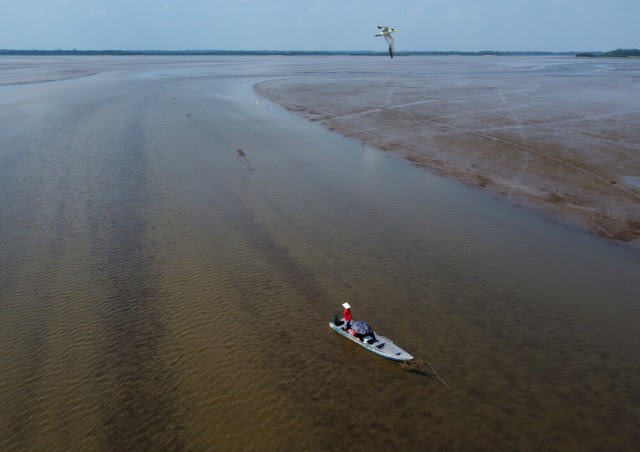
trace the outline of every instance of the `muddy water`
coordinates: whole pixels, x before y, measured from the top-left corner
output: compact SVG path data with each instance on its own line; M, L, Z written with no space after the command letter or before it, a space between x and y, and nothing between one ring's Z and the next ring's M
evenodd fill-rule
M325 72L342 66L344 59L150 59L129 68L127 59L85 59L97 75L45 83L0 86L0 344L0 449L92 449L292 449L439 448L631 448L639 441L640 359L639 259L636 255L419 170L403 161L331 133L257 97L251 88L256 81L303 71ZM413 354L431 362L452 389L372 355L332 332L326 324L348 299L357 319L364 319ZM351 70L367 72L371 58L353 59ZM238 156L235 149L243 149L252 168Z

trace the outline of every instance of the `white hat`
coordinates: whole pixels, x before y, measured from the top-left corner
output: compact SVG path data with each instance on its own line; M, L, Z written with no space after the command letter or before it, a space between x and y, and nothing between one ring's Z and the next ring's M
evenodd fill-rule
M348 302L344 303L341 305L346 309L350 309L351 306L350 306Z

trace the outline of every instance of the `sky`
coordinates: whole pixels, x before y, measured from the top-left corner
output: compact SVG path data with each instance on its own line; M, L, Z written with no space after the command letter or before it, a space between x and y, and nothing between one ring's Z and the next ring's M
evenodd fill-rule
M396 51L437 50L477 51L482 50L523 51L606 51L618 48L640 48L640 0L153 0L0 0L0 49L159 50L387 50L383 38L374 38L378 25L395 27Z

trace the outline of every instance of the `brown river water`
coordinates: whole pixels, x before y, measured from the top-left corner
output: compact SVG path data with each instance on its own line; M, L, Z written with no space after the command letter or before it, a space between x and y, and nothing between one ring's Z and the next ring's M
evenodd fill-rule
M252 85L262 80L308 73L329 77L336 73L377 77L375 57L150 57L0 58L0 301L0 450L114 449L119 450L319 450L530 449L630 450L640 442L640 263L637 253L575 231L412 166L408 162L325 130L255 95ZM403 370L398 364L379 358L329 330L328 323L344 301L350 301L354 314L415 356L429 361L451 389L430 378ZM415 59L416 71L428 71L428 58Z

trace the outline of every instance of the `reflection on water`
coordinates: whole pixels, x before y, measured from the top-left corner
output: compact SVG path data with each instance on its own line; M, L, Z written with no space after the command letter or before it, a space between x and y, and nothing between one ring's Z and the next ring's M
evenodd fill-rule
M13 109L0 111L4 134L0 138L0 229L0 363L0 449L127 448L337 449L349 444L387 448L500 448L579 447L629 449L637 440L640 359L638 355L638 259L631 254L430 175L375 150L331 134L252 97L253 78L201 77L218 69L199 66L194 79L185 68L168 78L110 74L60 83L1 88ZM365 319L415 356L430 360L452 390L372 355L332 332L326 325L345 299L354 306L354 318ZM244 149L255 172L238 158L237 149Z

